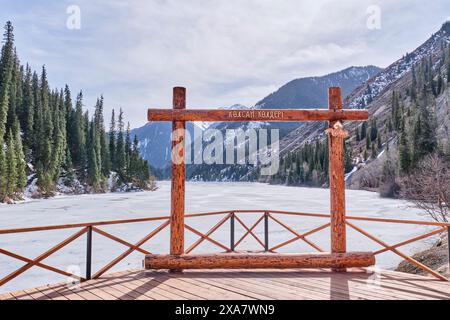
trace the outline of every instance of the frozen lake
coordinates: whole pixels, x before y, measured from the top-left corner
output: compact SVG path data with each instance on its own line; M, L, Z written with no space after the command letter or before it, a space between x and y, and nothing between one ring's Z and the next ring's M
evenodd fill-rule
M123 219L152 216L165 216L169 214L170 204L170 182L159 182L159 190L152 192L102 194L98 195L62 196L45 200L35 200L15 205L0 205L0 229L106 220ZM318 213L329 213L329 190L267 185L255 183L187 183L186 192L186 212L191 213L240 209L266 209ZM407 202L398 200L382 199L376 193L361 191L347 190L346 199L347 215L408 219L429 220L417 209L411 208ZM0 235L0 247L31 258L36 257L80 229L71 229L6 235ZM42 262L61 269L84 273L86 249L86 236L84 235ZM355 221L354 223L388 243L392 244L425 232L431 227L398 224L372 223ZM0 292L32 287L66 280L64 276L36 267L34 267L0 288ZM93 240L93 273L127 249L125 246L94 233ZM99 227L132 243L137 242L162 222L141 223L107 226ZM277 215L275 216L300 233L310 230L327 222L327 219ZM368 239L348 229L348 250L378 250L380 246ZM156 253L168 253L169 228L167 228L143 246L146 250ZM270 247L294 237L293 235L273 221L270 221ZM186 223L206 233L222 216L186 219ZM114 267L111 271L140 267L143 259L143 254L135 252ZM24 264L20 261L0 255L0 279ZM390 252L377 256L377 265L383 268L394 268L402 259ZM324 249L329 250L329 227L313 235L309 238ZM299 240L279 250L283 252L313 252L312 248ZM213 234L212 238L228 246L229 242L229 222L225 224ZM261 248L253 238L248 237L239 245L238 250L256 250ZM412 253L429 245L434 240L430 239L407 246L402 249L405 253ZM222 250L206 241L195 252L218 252ZM252 214L241 214L238 216L250 226L262 215ZM186 230L186 248L199 237ZM245 231L236 221L236 242ZM262 222L255 231L259 238L264 240Z

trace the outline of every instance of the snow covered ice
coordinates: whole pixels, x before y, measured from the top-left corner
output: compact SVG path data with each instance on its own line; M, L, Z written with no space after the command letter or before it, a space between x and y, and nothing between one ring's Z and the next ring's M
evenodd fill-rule
M170 208L170 182L159 182L159 190L152 192L139 192L68 196L61 196L51 199L32 200L24 203L0 206L0 229L49 225L155 216L168 216ZM265 209L317 213L329 213L329 190L249 183L187 182L186 187L186 213L192 213L244 209ZM346 197L347 215L424 220L430 219L405 201L380 198L376 193L363 191L347 190ZM0 235L0 247L33 259L81 229L68 229L5 235ZM402 241L423 233L431 228L423 226L354 221L360 227L390 244ZM84 276L86 253L86 234L43 261L62 270L78 270ZM65 277L38 267L33 267L0 288L0 292L9 291L66 281ZM93 273L129 248L95 233L93 237ZM99 228L134 244L163 222L153 222L100 226ZM325 223L328 219L281 215L275 216L301 234ZM379 245L347 228L347 238L348 250L368 251L380 249ZM142 247L153 253L167 253L169 248L169 228L166 228ZM269 221L269 241L271 247L295 236L273 221ZM209 217L186 218L187 224L205 233L225 215ZM134 252L108 272L142 267L143 253ZM25 263L0 254L0 277L4 277ZM377 256L377 266L384 268L394 268L402 259L391 253L385 253ZM325 250L329 250L330 232L328 228L308 237ZM214 239L229 247L229 221L211 235ZM313 248L300 241L296 241L281 249L280 252L314 252ZM411 254L430 245L432 238L400 248L406 253ZM238 246L236 250L262 250L261 246L250 236ZM205 241L193 252L219 252L223 250ZM262 214L254 213L238 215L250 227ZM199 237L186 230L186 248ZM263 241L264 226L262 222L255 230L256 235ZM245 231L236 221L236 242Z

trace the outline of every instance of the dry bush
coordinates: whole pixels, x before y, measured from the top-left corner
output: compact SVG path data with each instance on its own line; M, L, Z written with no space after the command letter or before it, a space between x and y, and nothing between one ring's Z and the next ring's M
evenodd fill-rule
M404 178L402 182L402 189L401 193L403 197L413 202L419 208L423 210L436 221L443 222L448 222L450 217L450 167L438 154L433 154L428 156L419 163L417 170L414 170L414 173Z

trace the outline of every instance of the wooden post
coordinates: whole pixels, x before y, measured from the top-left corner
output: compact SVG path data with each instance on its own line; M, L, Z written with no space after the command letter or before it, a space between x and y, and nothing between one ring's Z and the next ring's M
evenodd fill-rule
M331 253L346 253L346 236L345 213L345 191L344 168L344 146L343 141L347 134L343 128L341 122L337 121L330 121L328 130L329 162L330 205L331 225ZM331 87L328 92L329 96L329 109L335 111L342 110L343 106L340 87ZM333 271L345 272L346 268L338 268Z
M185 200L185 121L172 121L172 143L171 147L172 167L171 194L171 210L170 233L170 255L180 255L184 253L184 222ZM186 109L186 89L182 87L173 87L173 110Z

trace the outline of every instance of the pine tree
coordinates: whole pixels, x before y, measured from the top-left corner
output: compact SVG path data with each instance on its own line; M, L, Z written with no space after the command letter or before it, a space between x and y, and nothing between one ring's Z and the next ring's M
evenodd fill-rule
M11 81L13 69L14 57L14 44L13 27L10 21L8 21L5 26L4 41L4 45L2 48L0 60L0 146L3 146L4 142L4 138L6 131L6 125L8 113L9 99L9 90L11 85Z
M70 143L71 156L73 163L75 169L79 171L81 177L85 176L84 175L84 171L86 164L86 157L85 120L83 113L83 95L81 91L80 91L76 99L76 108L71 118L71 130L70 135L71 137L69 141Z
M8 197L13 198L16 191L17 183L17 159L15 141L11 130L9 130L7 137L7 142L6 149L7 147L6 156L6 171L7 175L6 194Z
M26 170L27 167L24 154L23 149L22 141L20 133L21 132L20 128L20 124L16 121L14 135L15 153L17 157L17 168L16 166L17 178L16 193L21 195L25 189L27 181L27 177Z
M41 101L40 101L42 113L42 119L43 125L38 131L38 152L36 155L37 166L38 184L44 194L51 195L54 188L54 184L53 182L56 170L57 170L55 161L53 161L53 155L54 147L53 149L54 123L53 114L50 105L50 99L52 98L50 95L47 79L47 73L44 65L42 72L40 82L40 93Z
M392 95L392 102L391 100L392 108L392 113L393 125L396 130L397 130L400 128L401 116L401 112L400 107L399 98L395 91L394 91Z
M72 150L72 146L74 143L73 131L74 122L73 124L74 116L74 112L71 95L71 91L66 83L64 90L64 104L65 120L66 126L65 130L66 134L66 144L67 148L66 153L66 158L70 153L71 148Z
M450 83L450 58L447 64L447 83Z
M27 161L31 161L31 151L33 147L33 140L34 132L33 134L34 118L34 112L35 104L34 97L32 89L32 73L31 69L27 64L23 87L23 97L22 108L24 113L24 117L23 122L21 126L24 130L24 144L27 151L26 153Z
M377 149L380 150L382 149L382 140L381 135L379 132L377 135L377 140L376 138L377 142Z
M33 134L29 136L30 138L30 142L29 146L32 150L33 157L31 162L36 165L39 152L39 133L43 125L42 108L41 104L41 100L39 86L39 79L37 73L33 72L32 78L31 89L33 97L34 106L33 115L33 121L29 125L28 130Z
M94 116L95 127L97 131L98 139L100 147L99 154L101 170L103 176L108 176L111 169L111 163L109 151L109 146L107 145L106 136L104 125L103 108L103 102L104 100L102 95L97 101L96 108Z
M366 134L366 150L369 150L371 146L371 138L369 134Z
M413 63L411 74L412 72L412 81L411 85L410 94L411 98L413 101L416 100L417 96L417 81L416 72L414 64Z
M11 77L8 93L9 96L8 101L8 110L7 119L6 130L12 129L13 124L19 115L20 103L21 103L19 95L21 75L20 74L20 64L17 57L15 50L14 49L13 57Z
M118 125L117 139L116 152L115 158L116 160L116 165L117 171L120 177L123 179L125 178L126 159L125 150L124 131L123 112L121 108L119 112Z
M125 138L125 156L126 178L127 182L129 182L131 178L130 171L130 160L132 151L131 146L130 128L130 124L128 122L127 126Z
M362 140L366 138L367 130L367 123L365 120L362 124L361 128L360 139Z
M439 74L437 82L437 95L440 95L442 93L444 86L444 82L442 77L441 74Z
M400 167L403 172L408 172L410 168L411 164L411 156L410 152L409 143L407 139L406 134L404 131L402 134L401 132L400 138L399 153Z
M100 190L101 178L101 174L100 170L98 166L98 161L96 149L96 145L95 140L97 139L96 134L95 123L92 121L89 127L88 144L87 143L88 150L87 173L89 183L93 188L93 192L99 192Z
M64 180L64 184L69 187L73 186L76 176L74 170L70 152L70 151L67 147L66 152L66 154L64 167L66 171L65 179Z
M102 191L106 177L110 172L113 163L123 182L131 181L135 184L145 187L150 176L149 165L139 156L137 137L131 144L129 125L125 134L123 113L120 109L118 132L116 137L115 119L113 113L108 145L103 116L103 96L97 102L95 112L91 122L88 113L83 111L83 97L81 91L77 98L74 110L70 90L67 84L64 89L50 89L47 78L47 72L44 65L40 76L27 65L23 67L15 50L12 24L8 22L5 27L4 43L1 49L0 64L0 200L20 198L26 186L28 173L36 174L38 185L43 196L53 195L58 179L62 176L66 185L74 185L75 179L79 178L80 182L85 183L94 191ZM311 160L313 166L321 168L323 160L320 156ZM32 166L28 170L28 161ZM65 169L63 175L61 169Z
M3 147L1 147L0 150L0 201L2 201L3 202L6 196L7 192L7 181L8 176L7 169L7 165L5 151Z
M50 163L53 171L52 174L52 179L54 183L58 180L60 169L64 165L67 146L66 141L67 141L66 134L66 107L64 103L63 93L62 90L59 94L55 92L55 100L53 108L53 113L52 118L54 123L53 134L51 138L53 143L52 150L52 159Z
M109 150L111 162L111 166L112 170L117 170L116 165L116 130L115 115L115 111L113 108L111 118L109 136Z

